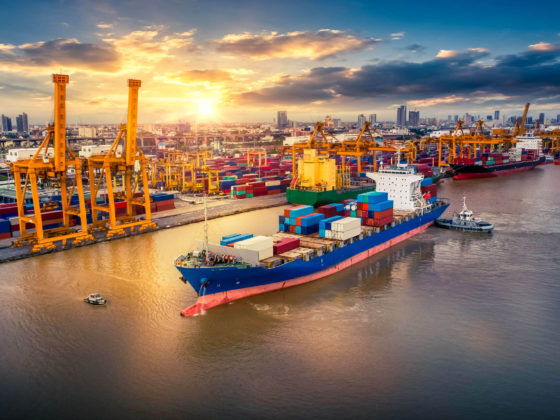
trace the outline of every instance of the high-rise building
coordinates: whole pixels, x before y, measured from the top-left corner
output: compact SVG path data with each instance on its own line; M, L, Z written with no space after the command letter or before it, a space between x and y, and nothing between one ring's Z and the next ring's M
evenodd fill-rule
M333 124L334 128L340 128L341 126L341 119L334 118L332 121L333 121Z
M402 127L406 126L406 105L401 105L397 110L397 125L398 127Z
M360 128L361 129L364 125L366 121L366 118L364 114L360 114L359 113L357 122L358 128Z
M557 123L560 123L560 114L558 114L556 120Z
M459 119L459 116L458 115L454 115L454 122L457 123Z
M18 134L23 132L23 119L22 115L18 115L16 118L16 124Z
M494 120L498 121L500 118L500 112L499 110L495 110L494 113Z
M539 120L540 124L544 124L545 120L545 115L544 113L540 113L539 116Z
M533 117L527 117L527 124L532 125L533 123Z
M409 111L409 120L408 125L411 127L417 127L419 124L420 116L420 112L418 111Z
M3 113L1 117L2 119L2 131L4 132L8 132L12 130L12 125L11 118L7 117L6 117Z
M369 121L371 124L375 124L377 121L377 119L376 114L370 114L369 117Z
M279 129L283 129L289 127L287 115L287 111L278 111L277 116L277 125Z
M452 115L448 115L447 121L452 121Z
M492 121L493 119L492 115L487 115L486 118L487 121Z
M24 112L23 114L22 112L23 126L23 132L25 133L29 133L28 115Z

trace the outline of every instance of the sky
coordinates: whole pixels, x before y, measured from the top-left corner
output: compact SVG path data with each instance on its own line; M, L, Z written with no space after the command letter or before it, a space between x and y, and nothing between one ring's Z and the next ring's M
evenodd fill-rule
M537 3L495 0L486 2L414 1L295 1L95 0L24 0L2 3L2 24L0 28L0 112L12 117L26 111L31 123L41 124L53 119L52 73L70 74L67 90L68 123L120 123L126 120L127 79L141 79L139 123L162 123L182 121L243 122L272 122L278 110L286 110L291 121L318 121L328 115L348 121L357 120L358 114L376 113L379 120L395 120L397 106L404 104L426 116L445 117L466 112L486 116L498 109L507 115L521 115L525 103L531 102L530 116L543 112L554 119L560 112L560 27L557 2L541 1Z

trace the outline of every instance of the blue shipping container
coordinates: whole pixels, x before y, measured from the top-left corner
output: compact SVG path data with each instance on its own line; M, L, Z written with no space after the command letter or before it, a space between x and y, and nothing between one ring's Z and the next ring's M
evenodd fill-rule
M375 212L379 212L393 208L393 200L389 200L378 203L375 203L373 206L373 211Z

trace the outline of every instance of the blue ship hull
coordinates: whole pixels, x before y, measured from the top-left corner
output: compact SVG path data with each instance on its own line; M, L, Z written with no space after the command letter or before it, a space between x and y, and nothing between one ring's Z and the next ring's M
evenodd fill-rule
M193 315L211 307L248 296L308 282L331 274L358 262L370 255L385 249L422 231L440 217L447 208L449 204L442 204L429 212L352 243L306 261L300 260L294 260L273 268L257 267L239 268L235 266L227 266L192 268L176 265L184 280L190 284L199 296L197 303L183 311L183 315ZM374 253L367 254L376 249Z

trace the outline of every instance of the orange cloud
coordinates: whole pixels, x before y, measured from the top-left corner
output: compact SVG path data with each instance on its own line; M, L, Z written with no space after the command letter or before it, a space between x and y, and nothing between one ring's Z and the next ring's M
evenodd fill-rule
M458 51L452 50L447 50L441 49L443 50L439 50L438 54L435 56L438 58L451 58L455 57L459 54Z
M239 34L228 34L220 40L214 41L218 51L230 54L247 56L259 60L273 58L308 58L314 60L319 60L329 57L335 56L344 52L362 50L372 46L381 40L373 38L360 38L346 31L326 29L315 31L298 31L281 34L274 32L262 34L254 34L247 32Z
M538 51L556 51L560 48L558 44L540 42L536 44L529 45L529 49L531 50Z

